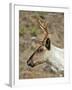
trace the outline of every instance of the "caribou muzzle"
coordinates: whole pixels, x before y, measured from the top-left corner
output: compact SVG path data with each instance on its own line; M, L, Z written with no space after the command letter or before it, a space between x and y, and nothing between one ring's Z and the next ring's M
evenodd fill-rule
M35 65L32 60L28 60L27 63L28 66L32 67L36 66Z

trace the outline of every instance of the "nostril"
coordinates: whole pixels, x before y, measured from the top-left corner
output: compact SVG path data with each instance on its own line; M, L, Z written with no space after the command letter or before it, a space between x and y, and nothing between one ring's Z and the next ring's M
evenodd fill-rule
M27 61L27 65L31 67L34 67L35 66L31 60L29 61Z
M29 65L29 61L27 61L27 65Z
M27 63L27 65L30 65L31 64L31 60L28 60Z

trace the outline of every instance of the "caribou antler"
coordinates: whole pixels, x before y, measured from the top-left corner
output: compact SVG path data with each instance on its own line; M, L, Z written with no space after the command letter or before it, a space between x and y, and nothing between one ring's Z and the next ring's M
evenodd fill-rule
M41 30L43 30L44 33L45 33L45 37L43 38L42 43L44 43L46 40L48 36L48 30L47 27L48 27L48 23L47 22L43 22L44 21L39 19L38 22L41 29ZM42 21L42 22L41 22ZM43 23L42 22L43 22Z
M48 36L48 30L47 29L48 25L47 21L46 24L41 18L37 18L38 23L41 29L41 31L42 29L45 34L45 37L43 39L41 44L40 45L29 58L27 61L28 66L31 59L32 59L35 54L41 47L42 46L44 45L46 40ZM42 62L38 62L35 66L38 64L44 63ZM33 64L32 68L34 66ZM43 23L42 24L42 22L43 22Z

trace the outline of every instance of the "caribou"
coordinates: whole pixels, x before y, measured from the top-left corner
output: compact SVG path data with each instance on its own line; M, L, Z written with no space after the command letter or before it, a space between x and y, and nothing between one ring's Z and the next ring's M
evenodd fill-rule
M41 64L45 63L48 64L52 71L53 70L55 72L59 72L64 71L64 49L62 49L58 47L57 47L51 43L51 41L49 37L49 34L52 34L48 32L48 28L46 27L48 27L48 23L47 22L45 23L42 19L38 18L38 23L41 29L44 33L44 37L39 46L29 58L27 61L27 65L33 68L34 67Z

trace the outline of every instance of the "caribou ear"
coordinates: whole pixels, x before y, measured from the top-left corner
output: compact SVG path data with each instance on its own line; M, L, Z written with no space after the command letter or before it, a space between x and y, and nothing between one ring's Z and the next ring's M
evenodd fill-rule
M51 48L51 42L49 38L47 38L45 45L45 46L49 51Z

